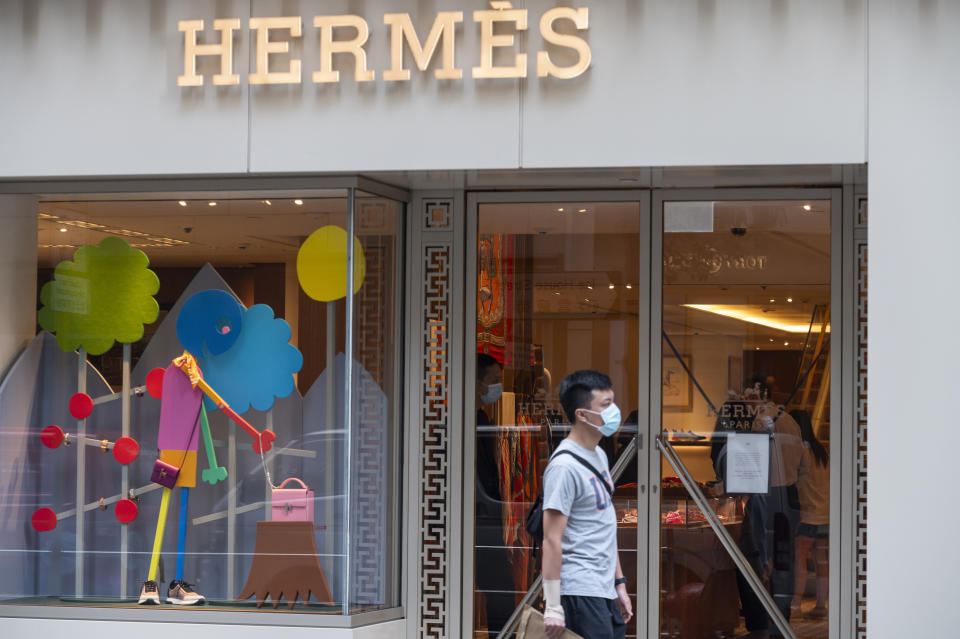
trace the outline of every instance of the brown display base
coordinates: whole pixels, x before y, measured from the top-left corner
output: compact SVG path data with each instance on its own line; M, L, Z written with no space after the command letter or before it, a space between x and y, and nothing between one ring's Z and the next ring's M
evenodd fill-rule
M313 522L298 522L258 521L254 558L246 583L237 599L242 600L257 596L257 607L261 607L268 597L272 599L274 608L278 608L281 598L285 598L290 608L294 607L298 597L305 602L309 601L310 593L321 603L333 605L332 596L320 563L314 536Z

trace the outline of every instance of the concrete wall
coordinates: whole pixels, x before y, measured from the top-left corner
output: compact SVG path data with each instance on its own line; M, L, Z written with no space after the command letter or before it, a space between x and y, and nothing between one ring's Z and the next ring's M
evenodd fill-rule
M960 304L956 294L957 252L960 225L955 184L960 173L960 131L956 118L960 108L960 40L960 6L957 2L884 0L870 2L869 229L869 319L868 584L868 637L873 638L958 636L955 612L960 553L956 532L960 523L954 491L960 439L956 404L960 342L955 326Z
M548 167L851 163L865 162L866 100L866 9L864 0L723 0L579 0L572 5L589 7L592 66L574 80L536 77L536 52L544 48L538 25L541 14L559 4L553 0L527 0L529 30L518 39L517 51L527 51L530 74L526 79L473 79L470 70L480 61L479 29L472 12L489 8L478 0L397 1L281 0L90 0L71 2L0 0L0 58L16 73L0 101L0 121L18 123L6 129L0 161L0 177L512 168ZM441 9L465 12L457 37L456 65L465 71L463 80L439 80L414 68L411 82L384 82L381 72L389 66L389 39L383 13L409 10L422 40ZM304 37L293 40L292 54L303 61L302 85L248 85L254 36L245 25L255 16L302 15ZM354 81L352 56L334 56L342 81L332 85L313 84L310 73L318 68L318 30L311 25L314 14L360 13L371 26L368 59L377 81L360 84ZM235 39L238 86L214 87L210 76L219 68L214 58L201 58L198 69L206 74L204 87L177 87L177 76L183 73L183 39L177 21L204 18L209 41L217 42L213 18L240 18L242 26ZM271 37L286 40L287 32L275 31Z

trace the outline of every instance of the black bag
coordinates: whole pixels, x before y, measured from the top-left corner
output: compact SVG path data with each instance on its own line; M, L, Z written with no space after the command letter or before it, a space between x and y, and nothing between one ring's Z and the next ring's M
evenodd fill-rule
M536 499L530 509L526 517L525 528L534 541L534 550L538 546L542 545L543 537L543 494L541 493ZM614 490L610 483L587 461L583 458L569 450L564 449L556 452L550 459L550 461L558 455L563 454L567 454L573 457L583 465L589 469L595 474L612 498L614 493Z

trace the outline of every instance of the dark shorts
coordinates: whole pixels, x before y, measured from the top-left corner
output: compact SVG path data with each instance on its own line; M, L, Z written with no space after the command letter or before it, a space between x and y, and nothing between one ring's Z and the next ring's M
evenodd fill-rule
M624 639L626 627L619 610L617 600L598 597L565 595L560 598L564 611L566 627L586 639Z

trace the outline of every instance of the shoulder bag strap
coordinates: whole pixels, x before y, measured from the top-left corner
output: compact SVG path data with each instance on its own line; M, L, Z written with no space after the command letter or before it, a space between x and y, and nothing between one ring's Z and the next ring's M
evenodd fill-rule
M595 467L582 457L567 449L563 449L556 452L551 458L551 460L558 455L567 454L573 457L584 466L593 472L600 481L603 486L604 486L611 497L613 496L614 492L610 482L607 481Z

